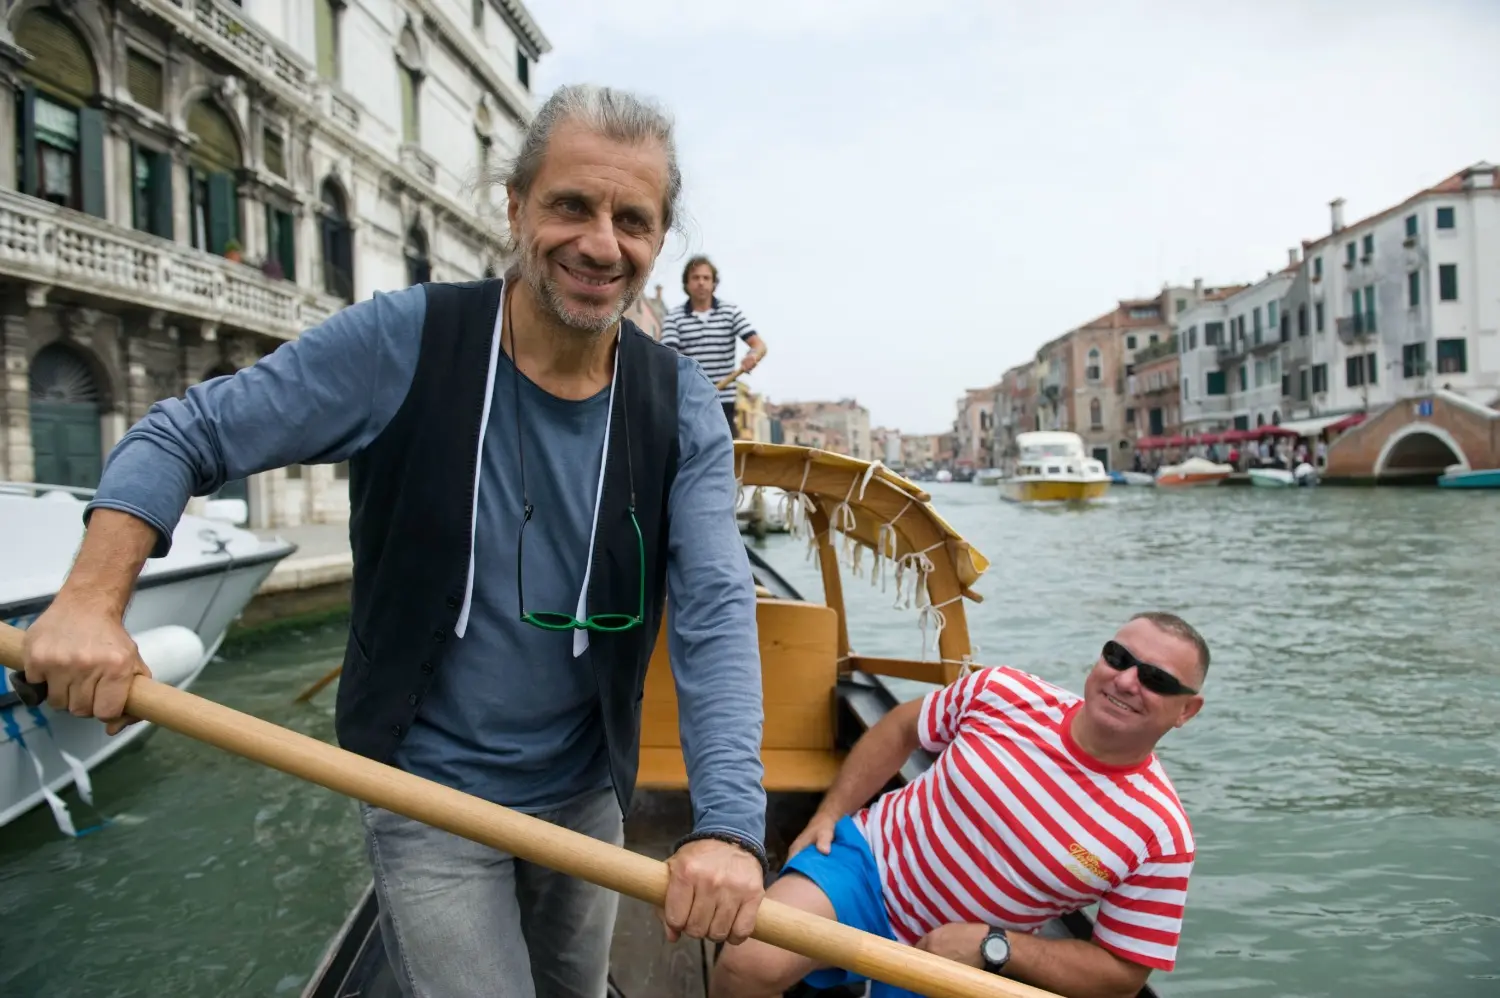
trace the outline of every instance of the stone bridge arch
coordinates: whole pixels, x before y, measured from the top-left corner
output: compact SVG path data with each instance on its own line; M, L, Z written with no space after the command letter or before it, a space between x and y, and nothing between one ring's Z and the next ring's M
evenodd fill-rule
M1398 400L1372 413L1364 422L1344 433L1329 447L1326 477L1333 479L1377 481L1431 480L1454 464L1470 469L1500 468L1500 412L1451 391L1439 390Z

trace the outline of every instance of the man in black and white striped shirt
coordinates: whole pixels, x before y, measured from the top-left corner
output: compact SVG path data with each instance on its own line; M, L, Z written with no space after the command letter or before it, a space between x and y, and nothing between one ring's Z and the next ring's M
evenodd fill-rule
M736 339L743 339L751 349L737 367L748 374L766 354L766 345L737 306L714 295L720 279L717 270L706 256L696 256L688 261L683 274L683 286L689 297L683 305L668 312L664 318L661 342L696 360L715 385L736 371ZM735 431L735 411L736 389L732 384L719 390L718 395L733 435Z

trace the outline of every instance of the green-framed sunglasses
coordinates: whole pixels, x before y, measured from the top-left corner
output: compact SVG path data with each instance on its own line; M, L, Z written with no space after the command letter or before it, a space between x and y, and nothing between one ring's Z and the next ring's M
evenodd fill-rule
M608 612L592 614L581 620L573 614L554 611L528 611L525 607L523 570L523 543L525 527L535 512L526 485L520 399L519 366L515 359L514 330L510 320L510 288L505 290L505 327L511 328L513 391L523 507L517 542L517 593L519 616L523 622L550 631L586 630L595 632L620 633L642 626L644 621L646 578L643 535L637 518L628 406L622 404L622 419L625 433L627 468L630 498L628 512L637 540L639 571L639 604L635 614ZM609 406L613 407L614 392L618 389L621 376L619 353L624 344L617 344L615 378L611 388ZM603 463L607 464L608 444L606 439Z

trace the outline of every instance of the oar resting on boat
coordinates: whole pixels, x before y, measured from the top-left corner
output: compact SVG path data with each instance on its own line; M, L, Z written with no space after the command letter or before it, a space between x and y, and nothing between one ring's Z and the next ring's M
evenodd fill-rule
M319 785L659 907L664 905L668 874L664 863L424 779L139 675L134 678L125 705L125 713ZM771 944L877 980L939 998L1055 998L1050 993L989 974L767 899L759 908L753 936ZM23 631L0 623L0 664L17 671L10 683L27 703L39 704L46 696L45 685L26 682L23 672Z

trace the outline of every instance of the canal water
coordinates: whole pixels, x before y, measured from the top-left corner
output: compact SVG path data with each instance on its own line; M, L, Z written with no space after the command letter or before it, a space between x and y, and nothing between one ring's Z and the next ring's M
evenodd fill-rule
M933 485L939 508L994 564L978 587L986 601L968 611L980 662L1013 664L1077 690L1101 642L1132 612L1160 607L1182 613L1205 633L1214 655L1203 713L1164 741L1160 751L1189 812L1199 845L1177 971L1153 979L1166 998L1230 995L1264 998L1500 995L1500 617L1500 511L1494 496L1420 489L1212 490L1180 494L1119 488L1092 509L1016 508L979 485ZM353 805L333 794L162 731L95 776L96 812L67 795L80 824L105 815L111 824L76 841L60 838L44 808L0 831L0 996L295 995L366 880ZM207 671L194 692L317 737L332 740L332 689L307 706L291 703L296 693L338 661L343 635L335 623L233 648ZM922 642L914 611L891 609L892 589L845 577L857 652L920 657ZM800 543L772 536L762 550L807 596L821 591Z

